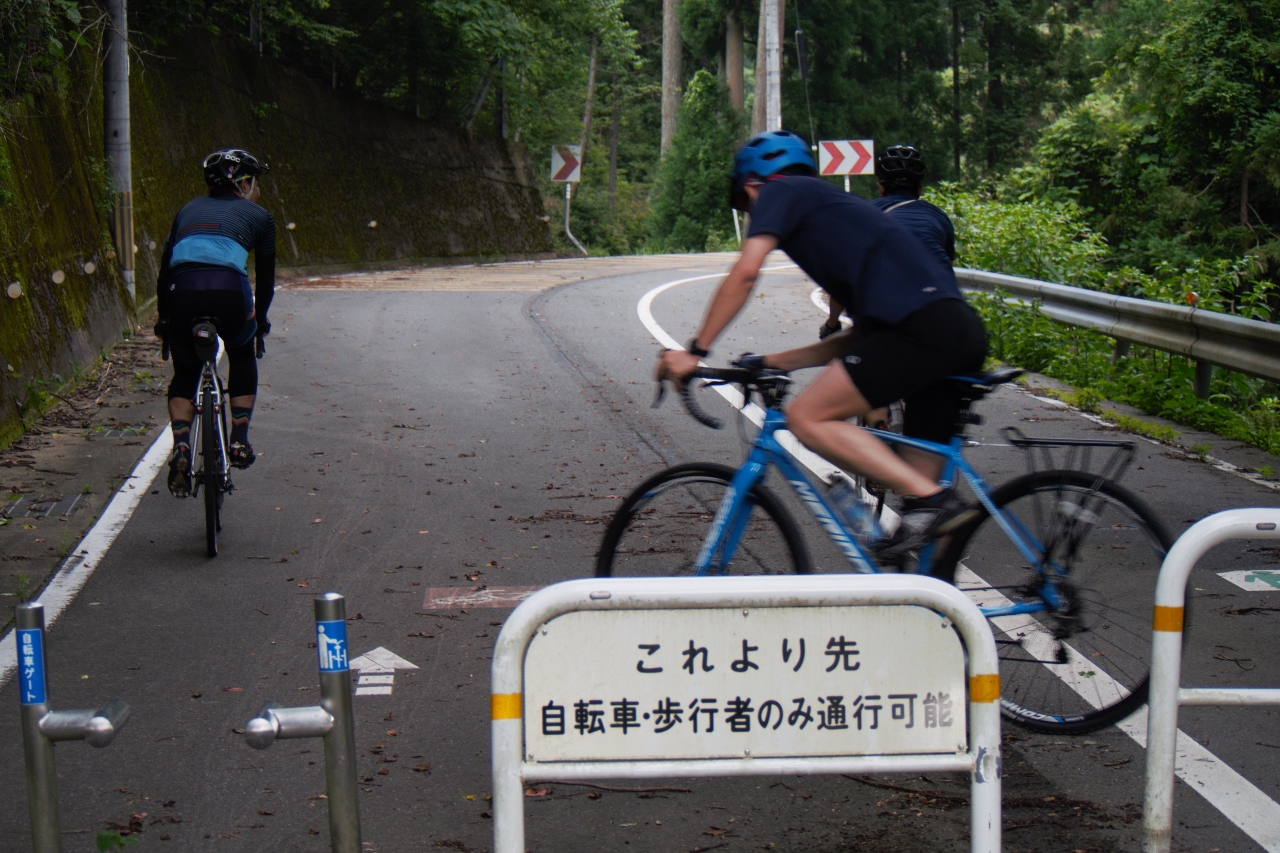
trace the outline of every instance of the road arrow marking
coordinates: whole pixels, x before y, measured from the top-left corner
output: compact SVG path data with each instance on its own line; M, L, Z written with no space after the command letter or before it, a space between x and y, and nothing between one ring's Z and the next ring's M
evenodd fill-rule
M360 673L355 692L355 696L370 695L391 695L393 686L394 674L397 669L408 670L415 670L419 667L383 647L378 647L350 661L349 668Z
M1241 570L1218 573L1221 578L1245 590L1266 592L1280 590L1280 571L1261 569Z

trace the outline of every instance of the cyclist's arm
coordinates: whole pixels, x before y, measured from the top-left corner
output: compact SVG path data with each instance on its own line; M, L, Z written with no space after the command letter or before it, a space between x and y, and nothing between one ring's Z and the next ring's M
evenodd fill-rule
M170 274L171 261L176 235L177 220L175 219L165 243L157 280L157 314L159 319L164 320L167 316L167 307L168 281Z
M778 241L773 235L758 235L745 240L739 257L711 298L695 338L701 348L708 349L747 303L767 255L777 247ZM697 366L699 358L685 351L672 350L663 354L657 372L659 376L687 377Z
M815 343L803 347L764 356L765 367L788 371L825 365L835 359L842 357L853 343L861 337L855 326L833 334Z
M255 314L260 330L264 335L269 328L268 311L274 296L275 263L276 253L276 230L273 217L266 212L264 224L254 245L255 265Z

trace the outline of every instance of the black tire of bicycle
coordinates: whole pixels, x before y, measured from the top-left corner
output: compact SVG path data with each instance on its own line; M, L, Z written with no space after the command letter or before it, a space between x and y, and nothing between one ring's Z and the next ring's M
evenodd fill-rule
M212 558L218 555L217 537L219 526L219 506L221 494L220 485L221 474L218 451L218 438L216 430L215 414L210 400L207 396L201 409L202 455L203 483L207 555Z
M1106 728L1130 715L1147 701L1149 689L1149 674L1124 699L1112 706L1087 714L1083 718L1061 722L1052 722L1020 716L1002 703L1002 715L1019 727L1040 733L1067 735L1080 735ZM1003 484L992 492L991 497L995 506L1001 506L1044 487L1056 485L1090 488L1097 482L1095 477L1079 471L1049 470L1020 476ZM1107 480L1096 486L1098 491L1129 509L1149 530L1166 552L1172 547L1173 539L1159 518L1141 499L1116 482ZM979 505L980 515L954 534L945 554L931 574L954 585L957 565L968 546L969 540L990 517L989 513ZM1151 591L1154 601L1154 587Z
M736 470L728 466L715 463L687 463L663 470L647 479L627 496L606 529L597 556L595 577L612 577L612 562L618 543L635 513L637 504L653 489L671 480L689 477L698 477L722 481L727 484L733 480ZM761 484L756 484L749 496L777 525L782 533L792 560L795 574L811 574L812 566L798 526L791 515L771 492Z

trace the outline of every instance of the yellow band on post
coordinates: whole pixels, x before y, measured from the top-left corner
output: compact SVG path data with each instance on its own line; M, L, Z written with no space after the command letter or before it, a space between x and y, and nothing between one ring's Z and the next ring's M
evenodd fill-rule
M1153 627L1155 631L1159 631L1180 633L1183 629L1184 617L1184 608L1156 605L1154 609Z
M508 694L491 694L491 720L516 719L522 718L522 693L510 693Z
M1000 697L999 674L986 674L969 677L970 702L985 703L997 701Z

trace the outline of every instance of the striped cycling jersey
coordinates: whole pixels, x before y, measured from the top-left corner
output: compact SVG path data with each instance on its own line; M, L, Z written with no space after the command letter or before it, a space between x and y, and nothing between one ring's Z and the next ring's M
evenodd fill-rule
M157 287L158 309L163 317L167 293L175 286L174 273L199 269L225 269L247 276L248 253L254 251L256 276L255 299L257 318L264 320L273 295L275 271L275 223L270 213L258 205L234 194L199 197L186 204L175 218L165 245Z

